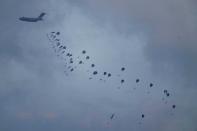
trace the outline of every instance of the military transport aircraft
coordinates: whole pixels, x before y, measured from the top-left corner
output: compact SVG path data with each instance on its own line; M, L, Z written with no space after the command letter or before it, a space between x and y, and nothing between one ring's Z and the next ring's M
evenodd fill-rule
M44 16L47 14L43 12L44 13L42 13L36 18L24 17L20 17L19 20L27 22L35 22L42 21Z

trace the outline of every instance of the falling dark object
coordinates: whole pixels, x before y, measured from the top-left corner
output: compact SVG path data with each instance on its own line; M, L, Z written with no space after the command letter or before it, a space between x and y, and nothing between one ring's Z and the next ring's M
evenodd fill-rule
M72 71L70 72L74 71L73 67L70 71Z
M60 35L60 32L57 32L56 35Z
M138 79L136 79L136 83L137 83L141 80Z
M86 56L87 61L89 59L91 58L88 56Z
M170 93L166 90L164 90L164 94L168 97L170 96Z
M91 64L91 67L95 67L95 65L93 64Z
M108 73L108 77L111 77L111 73Z
M69 53L68 52L66 56L71 57L73 55Z
M122 66L121 71L124 71L126 69L123 67Z
M112 120L114 118L115 114L113 113L110 118Z
M145 116L143 113L141 117L144 118Z
M93 75L97 75L98 73L99 72L95 71L94 70Z
M107 75L107 72L104 72L103 75Z
M153 87L153 83L149 83L151 84L148 86Z
M56 45L59 46L60 46L60 42L57 42Z
M66 49L66 46L63 46L63 49Z
M172 108L175 109L176 107L176 105L172 105Z
M82 54L85 54L87 52L84 50L83 49Z
M66 51L62 51L62 54L66 53L64 52Z
M126 81L123 79L122 78L121 83L124 83Z
M79 60L79 64L82 64L84 62L80 61Z

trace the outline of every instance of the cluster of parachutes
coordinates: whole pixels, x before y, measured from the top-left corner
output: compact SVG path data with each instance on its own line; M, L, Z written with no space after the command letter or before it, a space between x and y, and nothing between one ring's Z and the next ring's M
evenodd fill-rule
M121 75L106 71L98 71L100 70L96 69L96 65L95 63L91 63L91 58L86 50L81 50L81 56L75 56L63 42L61 41L60 36L60 32L51 32L47 34L47 37L50 42L52 48L57 56L61 58L65 63L66 70L64 72L66 75L67 76L78 68L80 68L80 65L85 64L90 64L87 66L91 68L91 70L86 71L91 74L90 75L89 80L93 79L94 76L98 76L99 75L101 77L95 77L97 78L101 81L102 81L106 82L109 78L113 77L117 77L120 81L119 80L120 84L119 89L125 83L125 79L121 78ZM165 96L166 97L161 99L164 101L165 100L166 105L168 100L164 99L170 97L170 95L169 91L165 89L163 92ZM122 73L126 71L126 69L125 67L121 67L120 70ZM135 82L136 84L140 83L140 79L136 77ZM150 88L154 87L154 85L151 81L148 86ZM111 121L114 118L115 114L114 112L110 117ZM143 118L146 116L143 114L141 114L141 118ZM172 108L175 109L176 107L176 105L172 105Z

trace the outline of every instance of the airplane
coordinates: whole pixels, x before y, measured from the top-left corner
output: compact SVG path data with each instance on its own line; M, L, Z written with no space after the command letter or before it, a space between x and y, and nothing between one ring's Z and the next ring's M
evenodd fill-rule
M43 12L44 13L42 13L36 18L24 17L20 17L19 20L27 22L35 22L42 21L44 16L47 14Z

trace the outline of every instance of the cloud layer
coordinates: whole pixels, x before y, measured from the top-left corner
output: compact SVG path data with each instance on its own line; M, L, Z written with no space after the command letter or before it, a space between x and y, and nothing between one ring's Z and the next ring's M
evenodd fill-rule
M55 1L23 0L17 1L5 0L0 3L0 14L2 19L0 22L0 64L1 62L0 72L0 90L0 130L9 131L14 130L29 131L39 130L76 130L93 131L108 130L117 131L122 130L126 131L135 130L159 130L163 131L188 130L196 130L195 120L197 121L195 100L196 96L195 80L197 72L196 68L197 64L195 57L197 55L196 40L195 34L197 33L196 14L196 2L191 0L186 1L182 0L112 0L70 0L66 1L62 0ZM87 50L96 65L102 70L108 70L115 72L122 66L126 67L127 72L124 76L128 82L123 89L117 91L116 82L110 81L106 85L102 84L97 81L89 81L85 71L87 67L83 67L78 72L74 72L71 76L67 77L63 74L64 68L64 64L53 52L46 37L46 33L56 30L61 32L61 38L68 45L70 49L77 54L83 49ZM45 21L35 24L25 23L18 21L18 17L23 16L36 16L41 12L48 12ZM169 107L163 104L160 99L164 88L168 88L171 92L173 96L170 100L170 104L176 103L178 108L174 114ZM151 96L147 95L145 86L149 81L153 81L157 88L151 91ZM139 76L143 81L139 88L133 93L134 81ZM118 113L113 122L108 120L110 115L114 112ZM146 118L142 122L140 117L142 112L146 113Z

